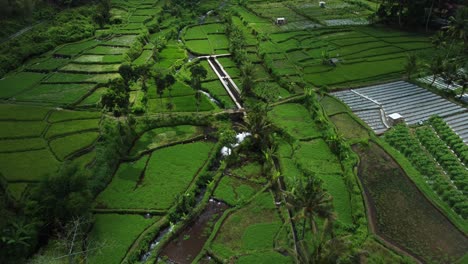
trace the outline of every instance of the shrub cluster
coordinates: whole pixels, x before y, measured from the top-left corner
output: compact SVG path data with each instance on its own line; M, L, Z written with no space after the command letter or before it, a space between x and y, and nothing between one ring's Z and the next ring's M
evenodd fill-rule
M417 137L424 146L439 163L454 183L458 190L454 189L443 193L444 198L448 201L451 206L454 206L456 211L461 213L465 219L468 215L468 202L466 198L463 194L468 192L468 172L457 157L450 150L446 145L435 133L431 128L426 127L417 130L416 133Z
M448 146L453 150L464 164L468 164L468 147L458 135L446 124L442 118L435 116L429 119L431 125L437 132L441 139L443 139Z
M426 178L428 183L438 195L440 195L442 199L452 206L453 209L459 214L466 216L466 203L459 199L464 197L446 177L442 173L437 167L436 163L431 158L426 155L421 147L419 142L415 137L411 135L407 126L399 125L388 131L385 135L385 140L406 157L421 174Z
M77 41L93 35L95 28L92 18L95 10L95 6L84 6L79 8L69 9L59 13L47 23L36 27L32 30L16 38L10 40L0 45L0 78L9 71L19 67L26 60L32 57L46 52L64 43Z

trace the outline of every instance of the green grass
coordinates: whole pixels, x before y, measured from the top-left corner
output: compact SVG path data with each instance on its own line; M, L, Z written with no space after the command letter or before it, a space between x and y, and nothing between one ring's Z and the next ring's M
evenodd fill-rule
M332 153L327 144L324 140L320 139L316 139L311 141L305 142L301 142L295 147L295 151L293 152L291 147L287 144L283 144L279 146L278 152L281 157L289 158L292 154L296 159L297 163L302 167L318 175L337 174L341 174L341 166L339 161L337 157Z
M23 139L16 139L0 140L0 152L10 152L23 151L35 149L43 149L47 147L47 143L44 139L40 138L27 138Z
M6 139L26 137L37 137L41 135L45 128L47 124L41 121L0 121L0 127L3 129L0 129L0 139Z
M82 64L70 63L60 69L60 71L67 72L89 73L102 73L117 72L120 66L120 64L119 63L115 64Z
M92 63L120 63L124 60L124 56L120 55L82 55L80 56L74 60L74 62L91 64Z
M146 63L151 59L153 52L152 50L143 50L142 54L139 57L133 61L133 64L138 65L136 66L142 65Z
M228 95L228 94L224 87L219 80L213 80L215 81L211 81L202 83L202 87L207 90L208 90L210 94L219 96L223 96Z
M273 250L274 240L275 235L279 230L281 226L281 220L277 213L273 202L273 198L270 193L263 193L257 197L248 205L234 212L225 219L210 248L218 255L226 259L232 256L248 252L251 250Z
M371 78L377 78L382 75L394 74L403 72L403 66L406 60L405 58L399 58L390 60L371 62L365 62L350 64L342 64L326 72L318 74L310 74L304 77L305 80L309 81L316 86L333 85L354 81L358 81Z
M100 41L94 39L86 41L65 45L54 52L57 54L71 56L77 55L85 50L93 47L99 45Z
M263 182L267 180L265 178L261 178L262 176L262 166L260 163L256 162L250 162L248 163L243 165L239 167L232 170L231 173L237 177L238 177L250 180L257 182Z
M28 183L9 183L8 185L8 189L9 193L13 196L14 199L19 200L20 200L24 192L28 186Z
M258 252L240 256L236 261L236 263L241 264L250 264L254 263L259 264L269 264L273 263L278 264L283 264L294 263L293 259L287 256L285 256L275 251L271 251L273 252Z
M369 138L369 134L366 128L364 127L355 120L347 113L340 113L342 114L337 114L330 117L331 120L334 124L338 130L339 133L343 135L346 139L367 139Z
M89 239L91 246L96 246L103 242L106 245L99 250L92 252L89 257L88 262L97 264L106 263L120 263L128 249L139 235L144 231L146 227L158 220L158 217L154 217L146 220L143 216L137 215L102 214L95 215L95 221L92 229L89 235Z
M348 108L340 101L334 98L329 96L326 96L322 98L320 102L325 111L328 116L333 115L338 113L347 112L348 110Z
M200 25L189 27L186 31L184 37L184 39L188 40L191 39L195 39L206 38L209 33L213 34L220 33L224 33L225 29L223 24L203 24L205 25Z
M172 112L196 112L197 110L196 100L194 95L190 96L181 96L172 98L172 103L174 104L174 108ZM167 108L167 104L171 100L168 98L162 98L162 104L160 99L148 99L148 108L149 112L170 112ZM214 109L213 105L208 99L205 95L201 95L201 102L199 107L199 111L209 111Z
M168 144L189 139L199 135L203 135L203 128L194 126L186 125L180 125L182 126L169 127L165 127L157 128L147 131L136 140L132 148L131 147L130 155L134 155L139 152L152 149Z
M144 169L147 157L142 158L136 162L132 163L125 163L121 165L109 186L96 199L97 207L102 208L113 208L168 209L173 203L176 196L184 192L200 167L202 167L213 147L213 143L199 142L194 143L183 144L161 149L153 152L150 156L143 180L139 183L140 176Z
M82 149L90 146L96 141L99 136L99 132L85 132L71 135L63 137L60 137L50 141L50 145L51 149L55 154L59 160L64 160L70 155Z
M334 209L337 214L337 219L341 222L349 225L353 225L352 213L349 193L344 181L343 177L340 175L333 174L329 175L323 175L320 177L324 183L324 188L333 198L333 203Z
M83 54L100 55L120 55L125 53L128 49L128 48L121 47L103 46L98 46L88 50Z
M98 130L99 128L100 119L87 119L85 120L75 120L55 123L50 126L45 135L45 138L48 139L56 137L61 135L75 133L82 131L89 130Z
M43 120L51 109L42 107L25 105L5 104L0 104L0 120Z
M207 75L206 79L203 80L205 81L220 80L216 74L212 69L207 60L202 60L198 63L206 69L208 74Z
M46 80L43 81L46 83L105 83L109 81L110 80L117 79L121 78L120 74L116 73L100 74L92 74L68 73L54 73L51 77Z
M275 222L271 223L264 223L254 224L247 227L247 228L242 236L242 248L246 250L261 250L270 249L272 246L274 238L281 226L281 222Z
M96 152L94 148L93 150L78 157L73 160L73 163L78 164L79 167L82 168L87 169L86 167L92 163L95 160L96 156ZM93 176L92 174L91 177Z
M321 133L316 126L313 120L311 119L310 114L305 107L299 104L283 104L275 107L269 112L269 116L275 125L283 129L287 132L292 136L299 139L304 138L309 138L320 137Z
M299 77L300 82L305 82L314 86L331 86L356 85L371 82L399 78L404 70L407 51L428 53L430 43L428 37L417 35L409 35L408 33L376 27L364 27L351 28L328 28L305 31L299 31L270 34L273 42L265 41L260 43L260 53L265 53L265 62L275 75L283 77L295 75ZM339 64L335 67L322 64L322 55L327 50L330 57L340 59Z
M65 104L69 104L77 102L82 97L93 89L95 85L93 84L42 84L35 87L31 91L25 92L15 98L19 101L44 102L50 103Z
M208 39L204 39L202 40L189 40L185 41L185 43L187 47L192 53L197 54L203 55L214 54L214 51Z
M175 65L177 65L186 59L186 52L185 50L180 48L176 43L176 45L172 44L168 44L159 54L159 58L157 62L156 63L157 67L163 69L168 69L174 66Z
M223 201L232 206L236 206L238 204L246 201L254 195L260 189L259 186L247 183L241 180L231 177L225 175L219 183L215 191L214 196L215 198Z
M45 177L50 176L58 170L60 164L48 149L42 149L44 150L39 150L23 152L7 153L0 153L0 165L1 163L0 172L8 181L40 181L45 179Z
M43 60L33 63L28 66L27 65L27 69L34 70L47 71L51 71L56 70L60 68L69 62L69 60L68 59L56 58L49 58L44 60Z
M7 76L0 80L0 98L9 98L32 87L47 75L46 74L27 72L21 72L16 74Z
M130 47L132 43L134 43L137 39L138 35L121 35L123 36L119 36L112 38L112 39L105 42L106 45L117 45L128 46Z
M89 119L96 119L101 117L101 112L81 111L60 110L57 110L52 112L48 119L49 122L53 123L72 120Z
M270 102L275 102L282 99L289 97L290 95L289 91L288 91L279 85L278 83L270 81L259 81L254 87L253 91L258 97L263 98Z
M102 96L107 90L107 88L103 87L101 87L97 89L91 94L78 104L80 105L78 106L82 106L97 105L100 101Z
M166 89L161 97L165 98L170 97L171 94L173 97L188 96L190 95L194 97L195 91L194 89L193 89L189 86L183 83L183 82L178 81L170 88L173 90ZM147 93L149 98L154 99L159 99L159 95L156 93L156 89L155 86L152 86Z

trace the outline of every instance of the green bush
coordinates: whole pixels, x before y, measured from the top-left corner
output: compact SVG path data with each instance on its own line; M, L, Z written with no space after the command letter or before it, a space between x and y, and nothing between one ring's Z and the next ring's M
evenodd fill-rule
M32 31L26 33L16 38L3 43L0 47L0 77L9 71L18 67L27 59L31 57L45 52L63 43L72 42L92 36L95 28L91 18L94 11L94 6L84 6L76 8L70 8L59 13L51 19L49 19L49 23L38 26Z

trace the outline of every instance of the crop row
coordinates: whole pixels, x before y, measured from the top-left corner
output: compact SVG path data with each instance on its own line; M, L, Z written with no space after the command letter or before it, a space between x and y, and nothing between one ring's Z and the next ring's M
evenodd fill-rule
M396 126L385 134L385 140L402 154L406 156L416 169L426 178L428 183L437 194L446 202L459 214L466 218L468 214L468 208L466 208L465 196L459 192L453 184L441 171L437 166L434 160L427 155L426 155L417 138L414 137L406 126Z
M442 118L435 116L429 119L430 123L440 137L456 154L464 164L468 164L468 147L463 141L445 122Z
M437 135L432 129L428 127L424 127L416 130L416 134L418 138L423 145L440 164L448 174L457 187L463 192L466 193L468 192L468 172L454 153L451 152L444 142Z

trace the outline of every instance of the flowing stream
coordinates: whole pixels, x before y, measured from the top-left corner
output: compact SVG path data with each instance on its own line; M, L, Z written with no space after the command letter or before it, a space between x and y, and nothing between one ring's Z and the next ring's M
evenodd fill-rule
M170 262L183 264L184 263L191 263L202 249L211 232L214 225L219 219L222 216L223 212L229 208L228 204L212 199L210 199L205 209L195 220L191 225L187 227L176 237L164 247L160 255L168 258Z
M147 252L144 253L140 258L140 262L146 262L151 255L151 251L156 247L165 236L167 234L171 232L173 228L173 226L169 226L158 233L157 237L152 241Z
M211 94L205 91L201 90L198 91L200 92L206 96L207 96L209 100L215 103L216 105L221 106L220 102L214 98L213 98Z

